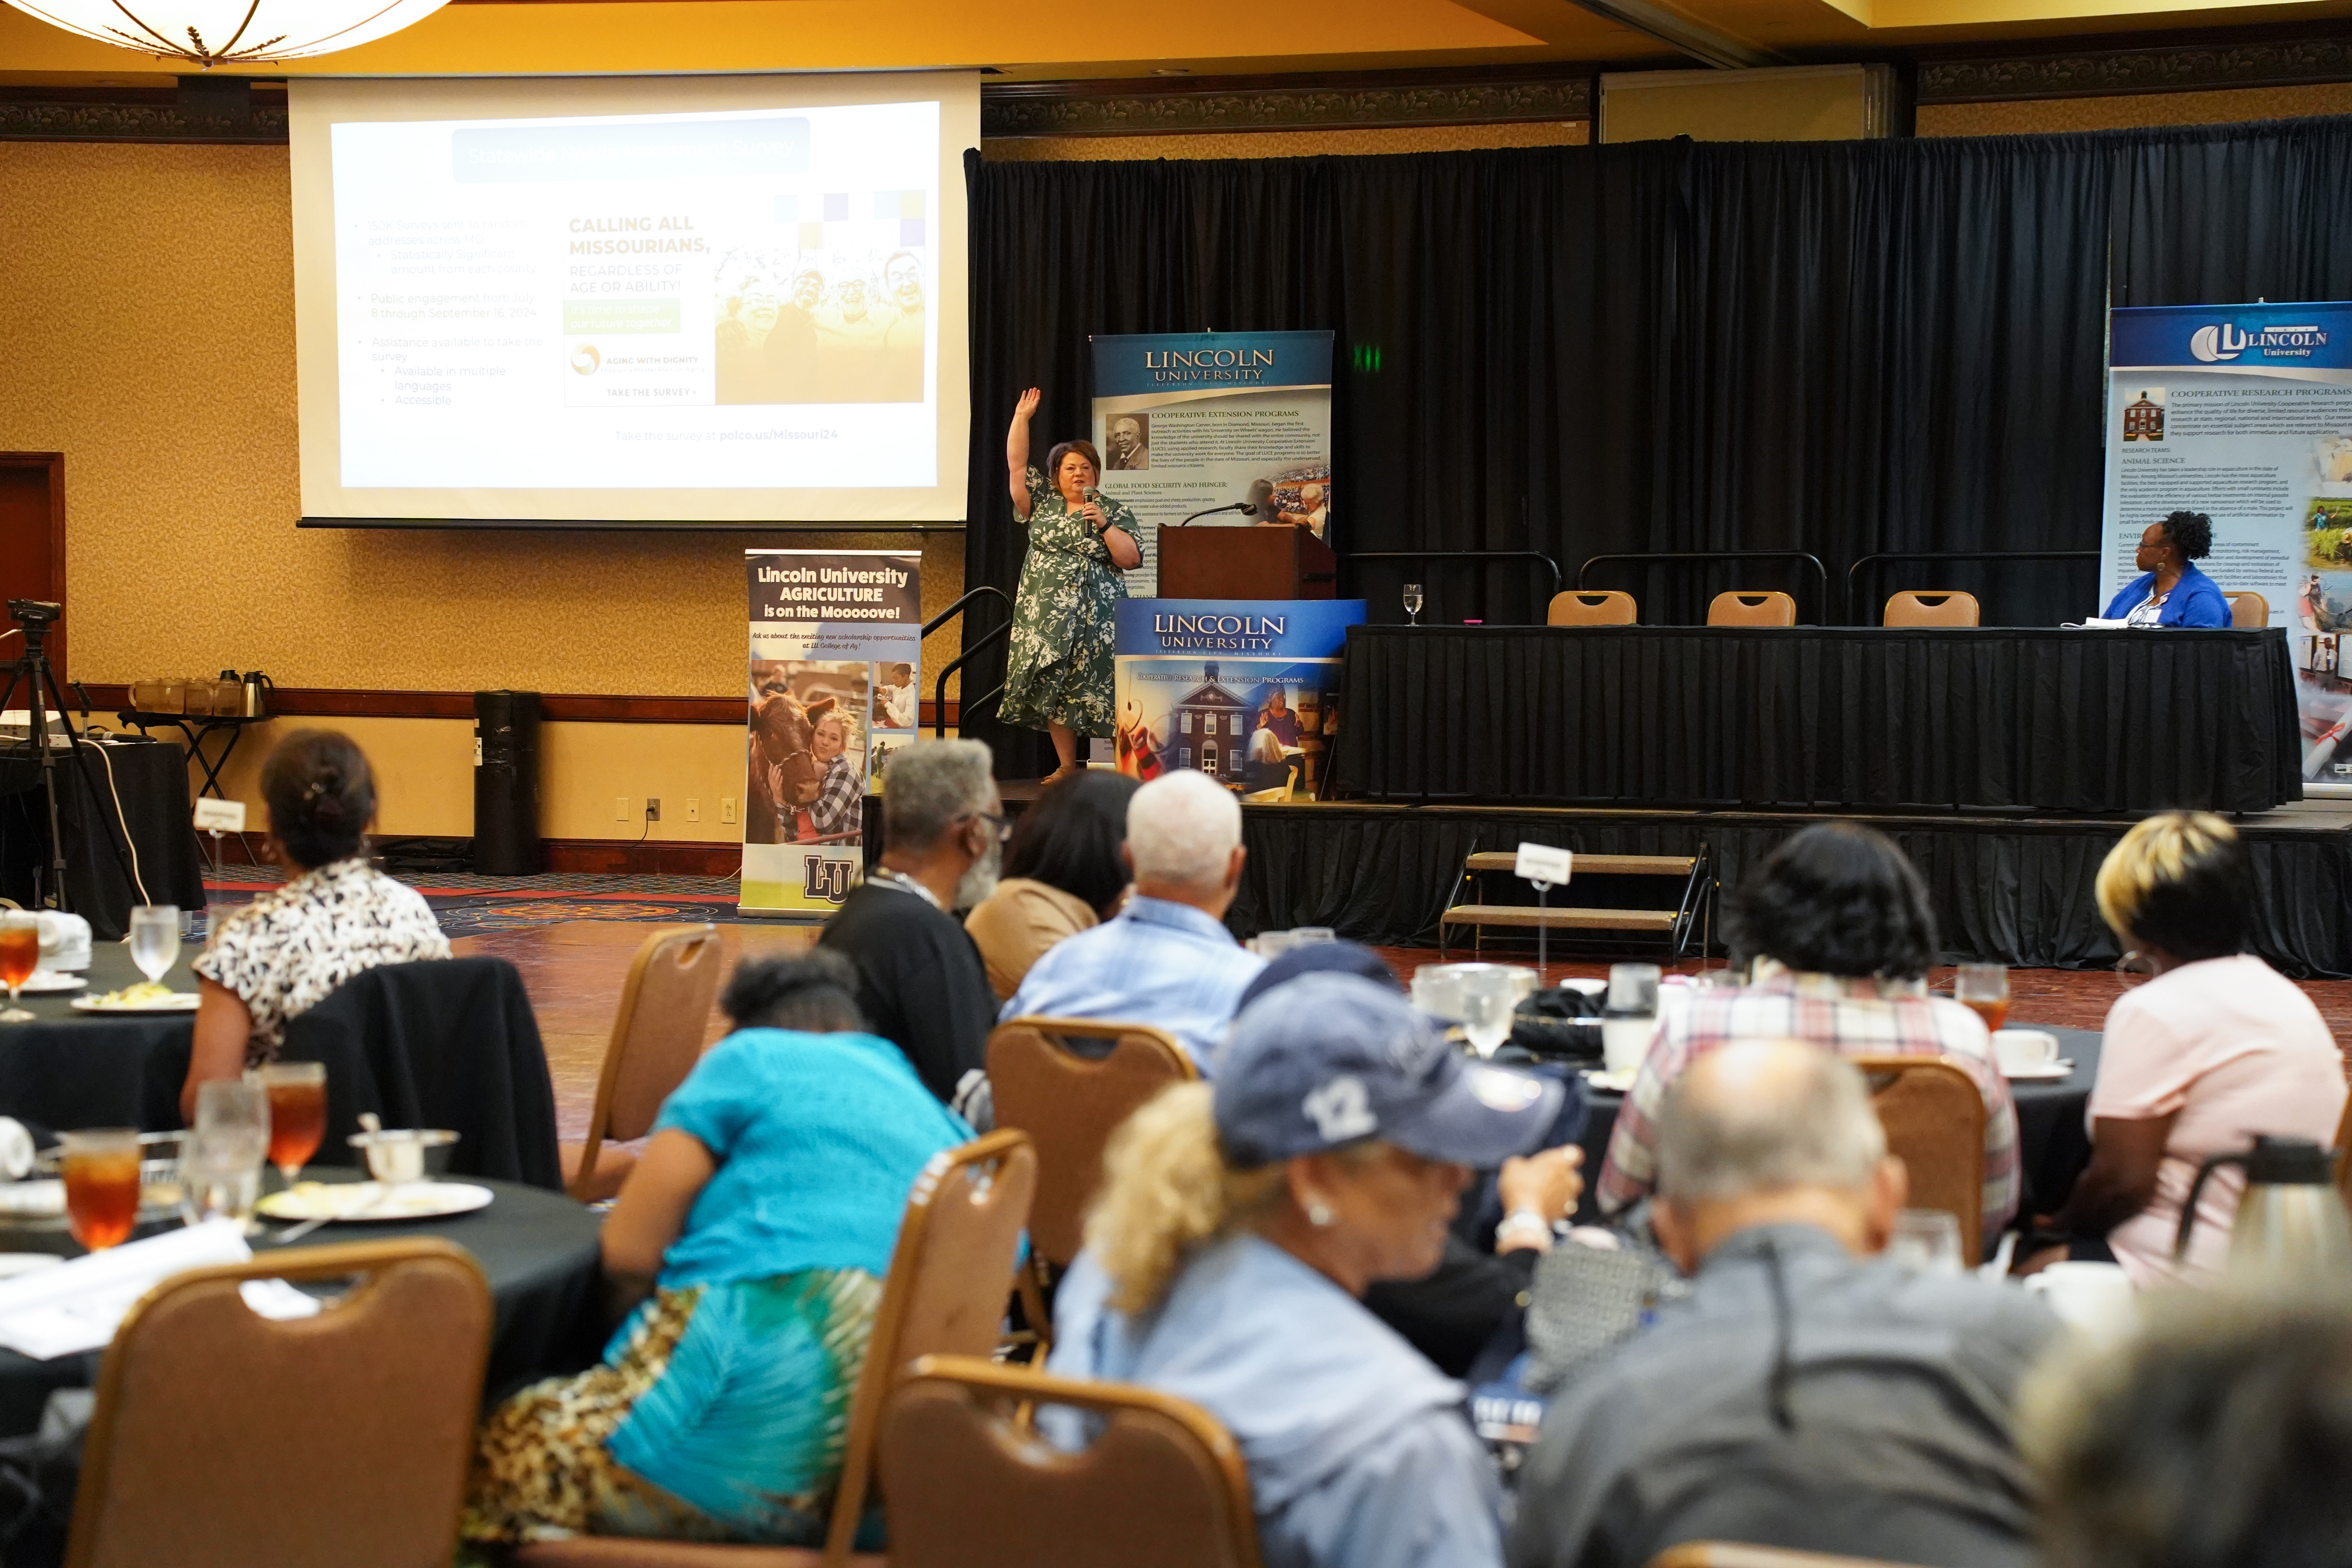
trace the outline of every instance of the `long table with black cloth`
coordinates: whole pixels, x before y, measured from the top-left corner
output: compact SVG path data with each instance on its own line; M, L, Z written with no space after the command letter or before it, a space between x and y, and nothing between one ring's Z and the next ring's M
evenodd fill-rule
M2257 813L2302 797L2300 727L2286 639L2278 630L1356 626L1346 647L1333 776L1339 797L1393 803L1505 803L1535 805L2108 813L2183 808Z
M128 910L141 902L199 909L205 905L202 857L192 826L185 754L176 744L137 737L90 741L76 751L57 753L60 837L64 840L67 889L72 910L89 919L100 942L119 938L128 930ZM48 848L47 805L39 765L28 746L0 746L0 893L29 906L34 868L47 863ZM118 860L115 839L127 826L129 837Z

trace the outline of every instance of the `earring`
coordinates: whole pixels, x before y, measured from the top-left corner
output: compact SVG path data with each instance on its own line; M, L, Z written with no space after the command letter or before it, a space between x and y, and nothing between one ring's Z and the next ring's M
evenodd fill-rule
M1308 1198L1305 1204L1305 1213L1311 1224L1318 1227L1326 1227L1331 1225L1335 1218L1334 1212L1318 1198Z

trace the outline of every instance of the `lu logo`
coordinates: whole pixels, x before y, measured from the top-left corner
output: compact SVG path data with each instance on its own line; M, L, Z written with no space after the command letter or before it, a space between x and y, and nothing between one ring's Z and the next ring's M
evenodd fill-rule
M831 860L813 857L804 861L804 895L813 900L821 898L835 905L844 902L851 887L854 862L844 860Z

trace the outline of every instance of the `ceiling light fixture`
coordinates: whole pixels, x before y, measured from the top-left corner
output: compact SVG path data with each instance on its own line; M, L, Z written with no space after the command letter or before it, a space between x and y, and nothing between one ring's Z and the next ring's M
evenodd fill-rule
M440 8L446 0L5 0L15 8L81 37L204 68L281 61L347 49L403 29Z

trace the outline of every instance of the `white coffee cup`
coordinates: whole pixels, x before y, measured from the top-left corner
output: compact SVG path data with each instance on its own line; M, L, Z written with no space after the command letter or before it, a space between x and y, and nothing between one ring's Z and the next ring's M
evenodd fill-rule
M2004 1072L2050 1068L2058 1060L2060 1042L2055 1035L2042 1030L2005 1028L1995 1032L1991 1038L1997 1063Z
M1636 1016L1626 1017L1605 1017L1602 1023L1604 1071L1613 1075L1631 1073L1641 1066L1657 1028L1657 1020L1654 1016Z
M2129 1331L2136 1324L2137 1313L2137 1292L2128 1274L2120 1265L2097 1262L2063 1261L2052 1264L2024 1281L2027 1289L2042 1294L2056 1317L2071 1326L2096 1338L2116 1338Z

